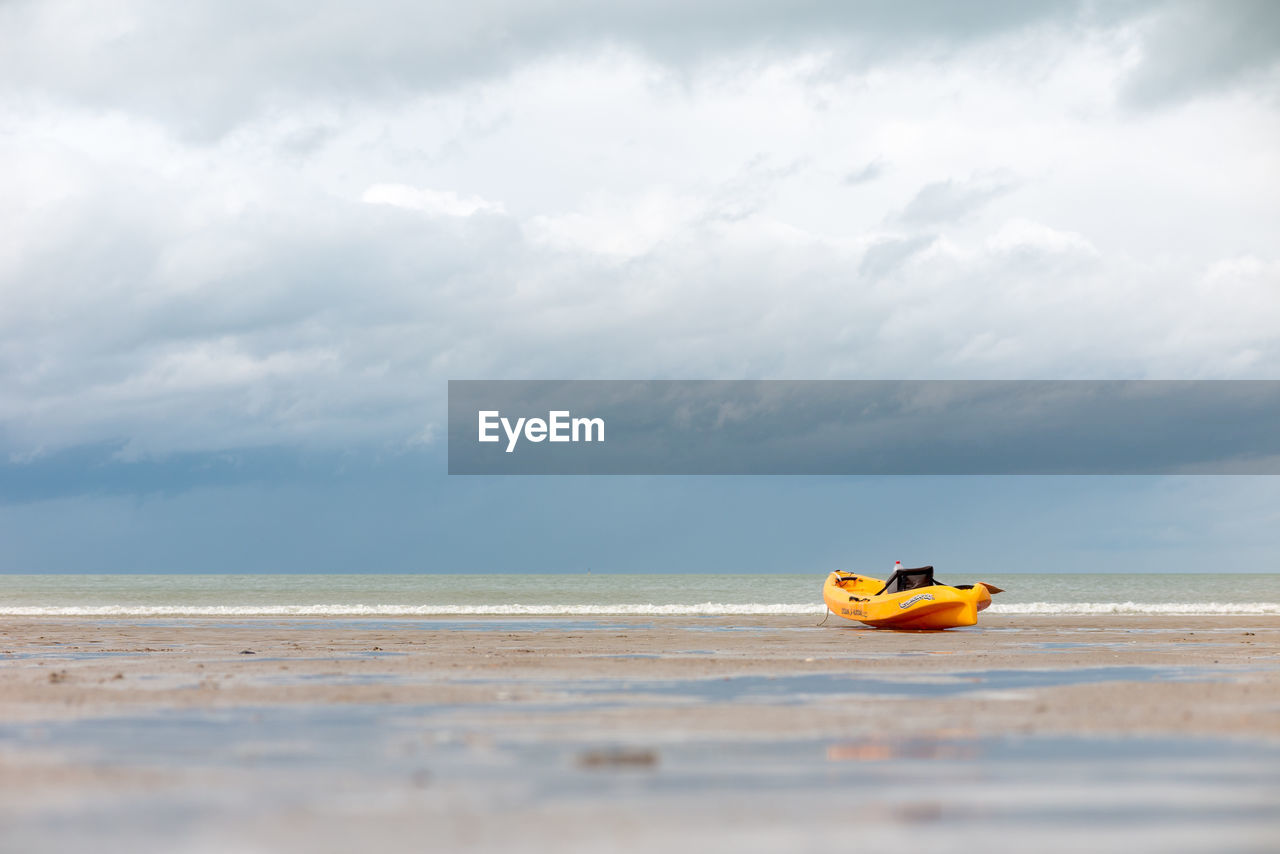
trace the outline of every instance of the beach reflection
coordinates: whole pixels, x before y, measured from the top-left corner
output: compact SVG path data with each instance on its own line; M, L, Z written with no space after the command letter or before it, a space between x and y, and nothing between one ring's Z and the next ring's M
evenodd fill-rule
M826 748L826 760L834 762L880 762L897 759L916 760L974 760L980 756L980 744L971 731L949 732L945 731L928 736L905 738L876 738L832 744Z

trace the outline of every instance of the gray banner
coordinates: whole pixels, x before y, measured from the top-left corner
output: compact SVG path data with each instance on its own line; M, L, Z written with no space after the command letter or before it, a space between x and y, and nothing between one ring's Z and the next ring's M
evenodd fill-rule
M450 474L1172 474L1280 474L1280 381L449 381L448 457Z

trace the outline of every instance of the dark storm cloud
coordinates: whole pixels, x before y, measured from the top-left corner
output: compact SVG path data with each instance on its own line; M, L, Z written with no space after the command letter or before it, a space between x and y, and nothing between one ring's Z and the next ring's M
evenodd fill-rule
M0 460L0 505L89 496L171 497L196 490L238 487L284 486L306 488L321 486L332 488L353 483L424 480L439 473L443 466L438 449L418 448L384 455L370 449L316 452L292 447L240 448L232 451L174 453L161 458L123 459L120 454L127 449L124 442L101 442L71 447L21 462Z
M389 0L356 6L339 2L194 1L177 4L154 0L105 5L28 1L0 6L0 74L10 91L39 92L92 105L157 117L192 135L216 136L280 103L394 97L408 92L436 90L495 75L541 56L620 45L676 67L746 51L783 52L813 48L830 50L855 67L919 49L945 50L1034 25L1072 26L1112 22L1149 4L1133 2L1096 6L1077 0L942 2L935 0L867 0L856 2L758 0L687 3L672 0L607 3L574 0L456 3ZM1180 47L1175 35L1167 48Z
M1125 83L1124 95L1132 104L1152 106L1228 87L1233 84L1277 70L1280 60L1280 4L1269 0L1197 0L1193 2L1159 4L1141 25L1143 36L1143 58Z

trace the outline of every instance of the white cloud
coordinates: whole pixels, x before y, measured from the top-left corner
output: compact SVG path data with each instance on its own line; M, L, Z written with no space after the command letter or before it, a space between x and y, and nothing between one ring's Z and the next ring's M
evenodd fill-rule
M462 67L428 87L396 63L410 61L408 47L372 69L390 80L345 90L316 76L366 25L344 35L321 13L273 58L255 41L225 91L262 84L271 101L218 110L217 86L176 97L183 85L219 79L216 56L182 56L171 78L143 82L139 68L107 68L101 89L66 56L4 55L9 70L39 66L35 84L0 86L0 267L0 451L14 457L86 442L127 441L135 454L281 443L397 443L440 418L445 379L465 377L744 377L835 378L1272 377L1280 368L1280 274L1273 237L1280 229L1280 179L1273 151L1280 124L1274 102L1226 88L1135 114L1121 104L1140 30L1085 21L1082 31L983 24L981 36L914 35L853 63L831 42L800 37L758 50L748 33L722 46L709 31L695 39L696 63L665 37L609 45L587 34L554 50L516 51L500 75ZM127 42L156 30L158 8L138 3L134 23L104 30ZM123 50L91 27L74 35L96 53ZM2 14L15 25L55 7L11 3ZM191 136L172 111L208 119L218 133ZM389 86L397 96L352 97ZM45 24L24 32L38 44Z
M656 245L686 229L706 212L704 202L691 197L677 197L658 192L650 192L634 198L593 201L586 211L554 215L540 215L532 217L525 227L525 234L533 244L546 246L561 251L577 251L623 258L633 258L651 251Z
M361 201L371 204L381 204L421 211L430 215L460 217L467 217L478 213L505 214L505 207L499 202L493 202L475 195L461 196L455 192L412 187L401 184L383 184L370 185L361 195Z
M1043 224L1024 219L1016 219L1004 223L987 241L987 247L998 252L1037 252L1064 255L1078 255L1092 258L1099 255L1097 248L1084 236L1076 232L1057 230Z

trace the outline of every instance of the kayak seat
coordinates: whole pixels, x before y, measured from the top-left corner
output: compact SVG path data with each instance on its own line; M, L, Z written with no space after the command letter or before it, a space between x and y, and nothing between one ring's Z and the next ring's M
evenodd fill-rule
M901 592L925 587L934 586L937 582L933 579L933 566L926 566L918 568L896 570L886 582L884 586L876 595Z

